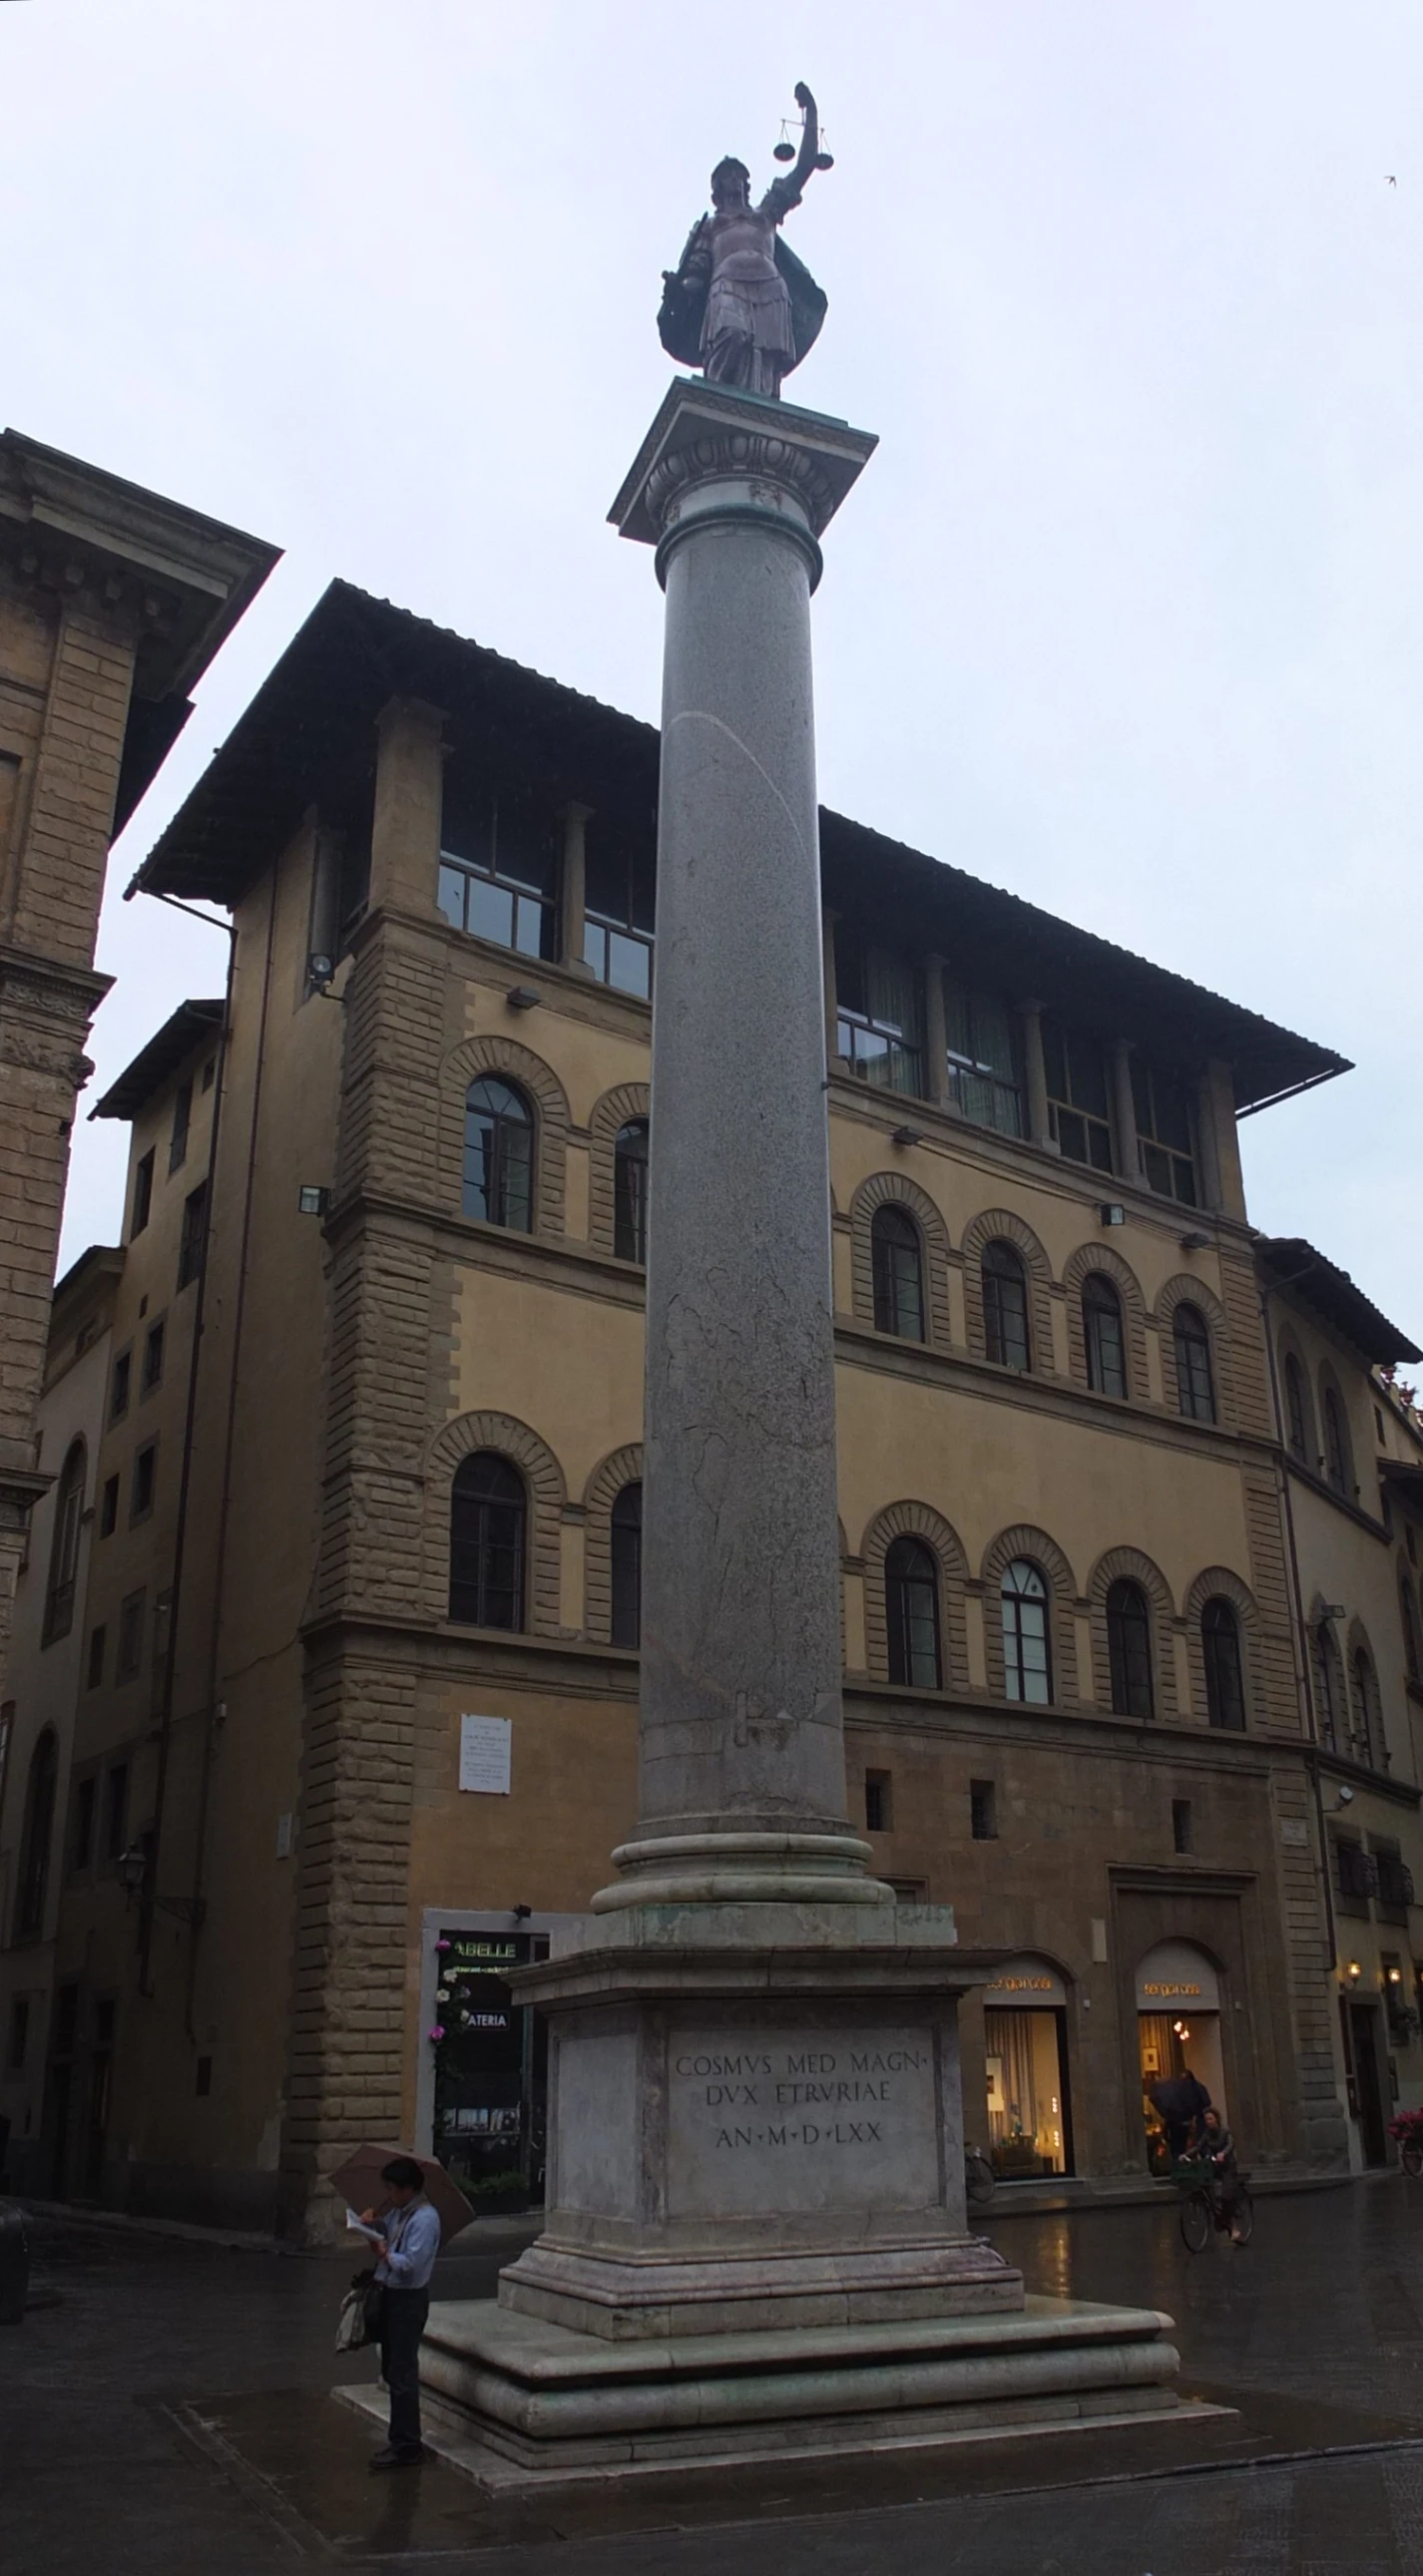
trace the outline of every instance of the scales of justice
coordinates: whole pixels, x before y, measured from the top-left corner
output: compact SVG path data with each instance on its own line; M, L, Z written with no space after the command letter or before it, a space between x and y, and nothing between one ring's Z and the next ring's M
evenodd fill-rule
M878 443L843 420L784 403L781 384L818 337L827 300L780 237L812 174L827 169L814 98L800 85L801 141L778 149L794 165L753 205L745 164L727 157L661 299L662 344L695 373L672 382L609 515L622 536L650 547L665 603L645 1395L639 1817L588 1912L510 1982L549 2022L549 2158L544 2232L501 2275L497 2300L434 2305L420 2359L431 2439L494 2486L1051 2431L1181 2415L1169 2319L1156 2312L1027 2295L1021 2274L966 2223L957 2021L960 1999L1001 1961L958 1945L951 1907L906 1905L868 1873L872 1850L848 1819L842 1721L829 1172L810 610L827 530Z

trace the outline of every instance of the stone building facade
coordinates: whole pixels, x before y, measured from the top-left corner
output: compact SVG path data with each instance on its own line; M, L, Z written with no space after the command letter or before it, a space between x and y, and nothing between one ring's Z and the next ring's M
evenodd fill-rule
M90 1070L83 1053L90 1022L108 983L92 963L109 846L150 782L190 710L189 694L276 559L273 548L7 429L0 436L0 1675L4 1669L13 1595L31 1508L46 1481L33 1456L34 1419L44 1366L49 1308L76 1095Z
M597 1889L635 1814L644 1144L655 927L656 733L339 584L316 610L142 870L147 885L232 907L235 969L217 1074L199 1351L179 1424L162 1433L154 1511L91 1576L91 1624L109 1627L135 1592L169 1597L169 1659L156 1723L143 1675L108 1676L84 1709L83 1763L127 1753L141 1893L100 1869L60 1907L58 1968L84 2031L94 1958L117 1961L101 2193L116 2204L318 2231L330 2213L319 2179L353 2138L403 2135L438 2149L491 2198L537 2187L540 2043L498 1978ZM1338 2164L1349 2141L1313 1729L1282 1498L1287 1483L1235 1117L1345 1067L1324 1049L876 833L826 813L822 833L849 1797L886 1879L956 1910L961 1938L1005 1952L998 1983L963 2015L967 2121L1005 2180L1139 2175L1158 2148L1144 2088L1185 2062L1204 2072L1261 2166ZM150 1056L114 1105L133 1118L132 1189L206 1055ZM158 1238L128 1244L115 1350L172 1285ZM142 1426L119 1418L98 1467L130 1494ZM1379 1469L1359 1398L1356 1458L1370 1516ZM1406 1728L1389 1778L1417 1789Z

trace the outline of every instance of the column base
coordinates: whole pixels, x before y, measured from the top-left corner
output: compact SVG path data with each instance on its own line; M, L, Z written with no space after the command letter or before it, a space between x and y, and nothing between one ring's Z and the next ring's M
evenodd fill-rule
M619 2344L514 2314L488 2301L437 2303L421 2350L421 2389L435 2402L434 2445L487 2485L533 2484L581 2476L848 2453L1093 2427L1207 2411L1182 2402L1174 2387L1180 2357L1169 2339L1170 2319L1155 2311L1031 2297L1019 2314L746 2334L672 2337L662 2344ZM337 2392L357 2403L375 2391Z

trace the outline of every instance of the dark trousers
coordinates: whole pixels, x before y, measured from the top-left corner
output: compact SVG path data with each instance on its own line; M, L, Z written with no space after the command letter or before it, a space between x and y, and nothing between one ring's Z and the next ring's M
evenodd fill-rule
M389 2393L389 2440L391 2448L402 2453L417 2453L421 2447L419 2379L419 2348L431 2301L428 2288L385 2287L382 2303L380 2345L381 2371Z

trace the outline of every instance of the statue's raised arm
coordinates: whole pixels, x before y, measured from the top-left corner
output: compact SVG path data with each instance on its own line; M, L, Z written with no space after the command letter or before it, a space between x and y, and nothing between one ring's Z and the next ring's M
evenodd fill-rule
M685 365L702 368L708 380L778 398L783 377L803 358L819 332L827 299L780 237L779 224L801 200L808 176L822 163L817 106L809 88L801 82L794 93L803 118L801 145L792 171L774 180L758 206L751 203L749 170L736 158L726 157L711 175L712 213L694 225L676 270L665 272L659 331L664 347Z

